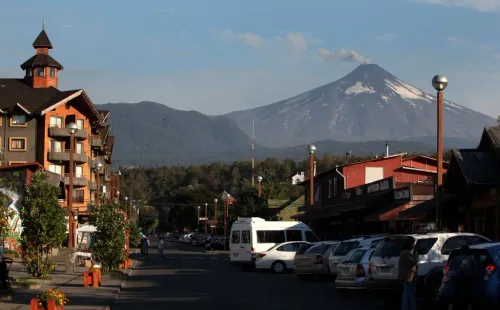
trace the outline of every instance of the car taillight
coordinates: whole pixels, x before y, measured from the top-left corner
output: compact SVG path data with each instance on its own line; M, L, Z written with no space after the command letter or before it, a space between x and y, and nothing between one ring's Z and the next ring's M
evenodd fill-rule
M371 274L372 274L372 263L369 263L368 268L368 273Z
M444 282L448 281L449 277L448 279L448 275L450 267L447 265L446 265L443 270L443 280Z
M486 265L485 271L484 280L488 280L492 274L497 270L496 265L491 264L487 266Z
M364 277L366 276L363 266L360 264L358 264L356 268L356 277Z
M315 264L323 264L323 257L321 255L317 255L315 260Z
M264 257L265 256L267 255L263 253L261 253L257 256L260 258Z
M251 254L255 254L255 250L252 246L251 249Z

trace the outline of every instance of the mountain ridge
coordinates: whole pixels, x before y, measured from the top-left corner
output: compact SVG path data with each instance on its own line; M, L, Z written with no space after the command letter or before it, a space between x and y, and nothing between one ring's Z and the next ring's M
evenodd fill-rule
M342 78L281 101L255 108L231 112L223 115L235 120L240 128L249 135L251 131L252 118L255 120L257 140L266 146L286 147L303 144L309 141L331 139L341 141L367 141L383 139L407 139L435 135L436 110L435 105L436 97L396 77L376 64L362 64ZM478 137L483 127L494 123L494 118L446 100L444 120L445 136L473 139ZM386 120L385 124L381 124L380 119Z

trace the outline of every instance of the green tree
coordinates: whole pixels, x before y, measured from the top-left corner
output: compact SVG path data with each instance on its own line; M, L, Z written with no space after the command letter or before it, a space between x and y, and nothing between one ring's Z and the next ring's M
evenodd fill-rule
M10 231L10 227L9 222L14 215L13 211L9 209L9 206L11 199L6 195L2 193L0 195L0 237L2 241L9 236ZM18 177L18 173L15 173L12 180L0 179L0 186L14 190L16 189L16 182Z
M55 267L49 256L50 250L60 245L66 237L65 209L60 206L58 200L60 193L60 187L47 182L47 176L42 170L38 170L32 175L30 184L26 186L23 204L20 213L23 229L21 236L21 245L23 252L23 262L29 273L36 277L47 276Z
M140 231L137 224L134 222L129 222L128 227L130 234L130 240L129 238L130 247L138 247L140 242L141 236Z
M96 258L102 265L104 271L109 271L117 268L125 259L125 252L124 252L127 224L125 220L125 215L121 212L117 203L104 202L97 210L91 218L91 223L96 227L94 247L94 253Z
M158 210L153 207L149 206L145 206L140 209L138 220L140 229L147 235L151 234L153 231L158 225Z

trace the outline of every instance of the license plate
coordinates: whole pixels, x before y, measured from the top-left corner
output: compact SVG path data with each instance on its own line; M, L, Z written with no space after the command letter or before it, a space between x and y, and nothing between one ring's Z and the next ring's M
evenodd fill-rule
M380 267L380 272L383 273L390 273L392 269L391 267L383 266L384 267Z
M233 255L232 253L233 257L239 257L239 253L233 253Z

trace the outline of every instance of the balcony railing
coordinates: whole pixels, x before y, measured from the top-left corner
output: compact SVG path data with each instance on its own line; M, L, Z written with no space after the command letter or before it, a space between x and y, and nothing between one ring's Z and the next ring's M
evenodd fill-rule
M49 126L49 131L48 133L50 137L69 137L70 133L68 129L65 125L51 124ZM80 140L84 140L88 138L88 132L84 129L86 128L80 128L74 133L75 138Z
M83 187L87 186L88 182L87 178L84 175L75 173L74 175L73 173L73 186L76 187ZM65 174L64 175L64 179L65 185L69 185L69 181L70 175L69 173Z
M98 148L102 147L102 139L99 137L91 137L91 147L94 148Z
M73 196L73 202L76 203L84 203L85 201L83 196Z
M59 148L56 148L52 149L48 149L47 152L47 159L50 161L70 161L70 154L69 150L64 150ZM75 163L86 163L88 160L88 156L83 152L79 152L75 150L74 154L73 159Z

